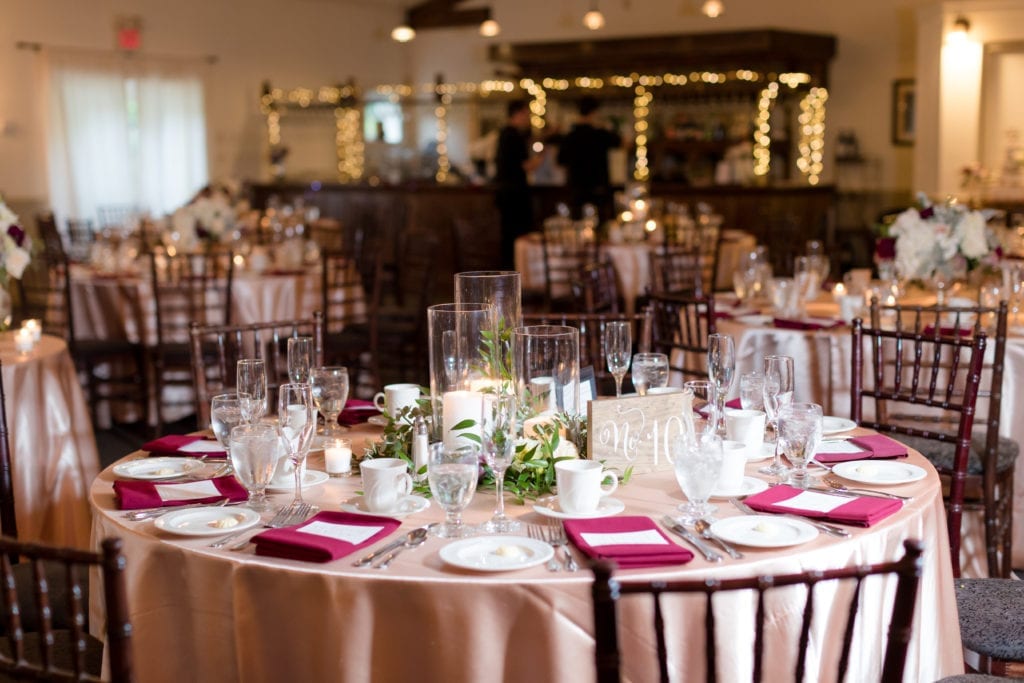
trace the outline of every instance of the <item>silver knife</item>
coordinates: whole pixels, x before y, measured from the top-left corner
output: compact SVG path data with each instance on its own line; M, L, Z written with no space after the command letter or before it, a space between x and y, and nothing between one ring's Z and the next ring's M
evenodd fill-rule
M850 532L837 526L818 521L795 514L787 513L767 513L800 520L828 534L839 537L850 537ZM745 514L753 515L762 514L755 511L738 499L734 498L729 498L730 502L739 510Z
M700 552L704 555L705 559L710 562L719 562L723 559L721 555L710 548L693 534L669 516L663 516L662 522L668 529L680 536Z
M438 524L432 523L422 527L411 530L407 533L402 535L397 539L364 556L352 564L353 566L362 567L369 565L378 557L382 555L390 552L403 545L408 541L412 541L420 528L425 529L428 531Z

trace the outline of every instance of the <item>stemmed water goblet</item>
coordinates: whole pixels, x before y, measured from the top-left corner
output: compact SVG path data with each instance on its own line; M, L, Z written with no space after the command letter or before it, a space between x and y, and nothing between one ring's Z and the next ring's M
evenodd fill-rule
M230 458L230 437L232 429L243 422L241 406L241 399L237 393L226 393L214 396L211 400L211 427L217 439Z
M240 405L243 420L248 423L255 423L265 414L267 406L267 381L265 363L263 359L251 358L237 360L236 389L241 400Z
M433 497L444 510L446 514L445 522L434 529L435 535L445 538L459 538L473 535L475 530L464 523L461 514L471 501L477 485L479 461L479 450L474 444L455 448L447 448L441 442L430 445L428 464L428 482Z
M310 373L314 363L314 339L309 336L300 336L298 337L290 337L287 341L287 352L288 374L291 383L308 383L310 379Z
M312 394L315 407L325 419L324 436L332 437L344 432L337 420L345 405L349 392L349 375L346 367L338 366L323 366L312 369L310 374Z
M781 410L778 419L779 423L778 442L793 466L789 474L788 483L797 488L807 488L809 481L807 462L813 456L821 441L822 435L822 409L820 405L811 403L792 403Z
M788 472L788 468L782 464L779 438L779 415L782 409L789 405L792 401L794 388L794 365L792 357L779 355L770 355L764 357L764 370L763 387L764 407L768 421L772 426L775 437L775 446L773 463L758 470L761 474L767 474L781 477Z
M302 481L304 474L304 463L310 447L316 424L312 400L312 393L309 384L282 384L278 390L278 429L280 438L286 449L286 454L294 465L295 485L295 496L291 505L303 504Z
M616 383L616 396L620 398L623 378L629 369L632 351L631 328L631 323L627 321L615 321L607 323L605 328L604 351L609 372L613 375Z
M660 353L639 353L634 355L632 362L633 368L632 376L634 387L640 396L645 396L649 388L659 388L667 386L669 377L669 363L667 355Z
M696 434L715 433L718 422L716 391L715 384L709 380L691 380L684 383L684 391L691 393L692 412L684 417L684 423L690 423L693 427L692 431Z
M715 384L716 414L717 423L714 428L717 433L724 435L725 431L724 411L726 399L735 371L735 348L733 340L730 336L722 334L710 334L708 338L708 349L707 354L709 379Z
M519 522L506 516L504 508L503 491L504 475L513 458L516 433L516 400L514 396L499 394L484 394L482 402L483 406L482 419L482 438L483 452L487 465L493 470L496 486L497 506L493 516L484 526L486 531L500 533L516 532L521 526Z
M706 518L714 512L716 507L708 504L708 500L721 471L723 456L723 446L721 438L712 432L682 433L673 440L672 445L675 472L677 481L688 502L678 507L684 514L683 523L692 523Z
M272 479L277 466L279 441L276 428L270 424L257 422L248 424L240 424L232 429L230 435L231 447L229 452L235 478L249 491L248 506L259 513L268 508L265 494L266 488Z

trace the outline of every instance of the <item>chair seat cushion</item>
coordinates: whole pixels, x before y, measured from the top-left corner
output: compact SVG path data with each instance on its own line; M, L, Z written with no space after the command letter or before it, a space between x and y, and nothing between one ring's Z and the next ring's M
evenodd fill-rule
M915 436L897 435L895 438L921 453L939 470L948 472L952 471L955 451L955 445L950 442L938 442L934 440ZM1012 467L1019 453L1019 446L1015 440L1000 436L998 446L996 471L1001 473ZM981 475L983 471L981 455L985 447L985 437L983 432L975 432L972 438L967 470L968 474Z
M985 674L960 674L962 675L951 676L940 679L937 683L979 683L1002 682L1008 680L1004 677L996 676Z
M53 630L54 642L51 652L53 656L52 664L70 672L75 651L71 632L67 630ZM83 665L85 672L97 677L101 674L103 658L103 643L90 635L85 634L85 648ZM39 633L25 633L25 661L39 666L41 663L41 650ZM5 637L0 643L0 652L5 657L13 658L13 651L8 641ZM7 677L0 673L0 681L15 680Z
M1024 661L1024 611L1018 608L1024 604L1024 581L1009 579L962 579L956 581L956 593L962 641L965 648L994 658L1010 661Z

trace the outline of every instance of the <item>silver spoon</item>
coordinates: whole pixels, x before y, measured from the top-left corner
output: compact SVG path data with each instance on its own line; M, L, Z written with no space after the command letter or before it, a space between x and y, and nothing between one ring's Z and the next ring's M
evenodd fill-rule
M373 567L377 569L387 569L396 556L406 548L415 548L424 543L428 536L428 530L424 528L420 528L413 531L404 543L386 556L383 560Z
M713 533L710 529L710 524L705 520L699 519L695 521L694 526L704 539L712 541L716 543L734 559L741 559L744 557L742 553Z

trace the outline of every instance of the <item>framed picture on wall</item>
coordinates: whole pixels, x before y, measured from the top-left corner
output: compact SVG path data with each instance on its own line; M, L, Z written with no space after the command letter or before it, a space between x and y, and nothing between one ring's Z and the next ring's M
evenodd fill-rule
M915 81L911 79L898 79L893 82L892 121L892 141L894 145L909 146L914 144L915 136Z

